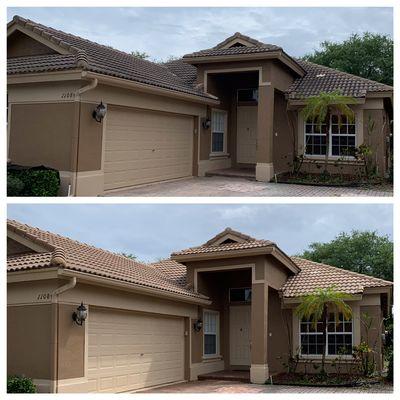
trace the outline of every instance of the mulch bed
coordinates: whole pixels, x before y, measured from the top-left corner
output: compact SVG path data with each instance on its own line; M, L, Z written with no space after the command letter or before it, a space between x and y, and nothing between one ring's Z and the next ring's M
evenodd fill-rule
M307 173L301 172L295 175L289 172L277 175L277 182L282 183L306 185L321 186L344 187L356 187L367 188L371 187L375 189L390 190L392 189L392 185L386 180L379 177L367 180L353 175L344 175L332 174L328 175L311 173Z
M383 382L381 378L373 377L369 378L351 374L329 374L324 377L318 374L283 373L281 373L272 377L272 385L304 386L323 387L348 387L363 386L382 383ZM266 384L271 384L269 380Z

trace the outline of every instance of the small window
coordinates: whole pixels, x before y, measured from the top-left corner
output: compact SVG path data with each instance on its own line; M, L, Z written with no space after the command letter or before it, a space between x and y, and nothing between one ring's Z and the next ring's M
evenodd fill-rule
M238 89L237 94L237 98L238 102L257 102L258 100L258 89Z
M226 112L222 111L214 110L212 113L212 153L220 153L224 152L226 147L225 143L226 127Z
M219 346L218 342L219 318L219 313L211 311L204 311L204 323L203 327L204 337L204 356L214 356L218 354Z
M250 303L251 301L251 295L252 293L251 288L231 288L229 292L229 299L231 303L238 302L246 303Z

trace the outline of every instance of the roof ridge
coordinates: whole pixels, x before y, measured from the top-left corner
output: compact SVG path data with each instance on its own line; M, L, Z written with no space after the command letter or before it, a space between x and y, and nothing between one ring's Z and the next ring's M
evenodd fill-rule
M77 62L77 67L80 67L87 70L89 64L87 55L85 50L79 48L52 34L49 30L77 37L77 36L49 27L28 19L15 15L11 21L26 28L48 40L67 50L71 51L76 56ZM86 40L84 39L79 37L79 39Z
M36 22L16 15L12 20L16 19L16 22L23 21L27 21L25 22L36 26L39 29L43 31L49 31L58 32L64 35L70 36L77 39L81 40L89 44L95 45L105 49L111 50L125 56L132 57L132 58L141 62L153 65L157 65L163 67L167 72L180 80L183 80L167 68L159 63L148 60L138 57L119 49L93 41L72 33L67 32L48 26ZM88 66L88 60L87 55L85 50L77 48L75 45L68 44L71 49L75 49L78 59L78 63L80 61L87 64L86 67ZM61 42L68 43L61 39L57 39ZM34 27L29 27L29 29L34 30Z
M113 252L109 250L100 248L90 244L73 239L67 236L52 232L36 227L21 223L15 220L7 220L7 224L10 221L15 223L20 224L28 228L54 236L88 248L103 252L128 261L130 267L133 267L135 265L141 267L145 266L150 268L148 264L136 261L117 253ZM22 229L15 226L16 225L10 225L16 230L17 230L25 235L32 237L33 240L37 241L54 248L53 252L59 251L58 256L64 254L65 259L65 252L64 248L55 246L47 241L38 238L30 233L27 232Z
M360 273L343 268L330 265L310 260L300 257L292 256L294 257L289 257L295 260L297 259L302 260L316 264L321 266L325 268L338 270L342 272L347 273L351 275L360 276L366 278L375 280L386 283L393 284L393 282L389 281L369 275Z
M353 74L330 67L305 60L298 58L294 58L297 62L309 64L320 68L329 70L330 71L355 78L360 80L377 84L385 86L389 88L393 89L393 87L384 83L376 81L366 78Z

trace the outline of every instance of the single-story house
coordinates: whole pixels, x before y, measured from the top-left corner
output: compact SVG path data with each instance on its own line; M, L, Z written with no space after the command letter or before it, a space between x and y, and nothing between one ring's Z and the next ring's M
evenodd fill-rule
M62 194L83 195L101 195L106 192L137 185L193 176L202 176L213 171L234 168L247 169L258 181L269 181L277 174L289 171L296 156L304 155L303 170L310 172L318 172L328 151L330 172L337 172L337 160L343 165L341 173L354 174L362 168L362 162L349 154L364 142L372 148L374 162L380 175L385 175L389 168L393 87L291 57L281 47L264 43L237 33L212 48L188 54L178 60L160 64L141 59L115 49L16 16L8 25L7 56L8 86L8 158L12 163L24 165L45 165L61 171ZM337 90L355 99L353 122L332 114L329 127L317 125L303 119L300 113L308 97ZM330 135L329 146L325 145L327 128Z
M193 380L204 374L224 370L247 370L253 383L263 384L274 374L284 371L290 354L299 354L299 368L320 363L322 351L321 332L313 330L308 321L299 319L294 310L304 296L320 288L333 287L352 296L347 300L352 309L352 319L346 320L333 312L329 315L326 353L328 368L341 351L342 361L352 364L352 346L366 340L373 347L377 370L382 369L382 320L390 311L392 282L303 259L289 257L273 242L254 238L228 228L202 245L173 253L169 259L151 264L146 264L9 219L7 226L7 331L7 362L9 375L17 374L32 377L42 392L125 392L168 383ZM363 320L367 313L372 322L367 331Z

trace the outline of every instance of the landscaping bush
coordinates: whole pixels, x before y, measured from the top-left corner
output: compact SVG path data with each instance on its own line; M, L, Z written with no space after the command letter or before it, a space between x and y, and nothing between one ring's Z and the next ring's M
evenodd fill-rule
M393 382L393 347L391 347L388 355L387 356L388 362L387 379L388 381Z
M7 393L36 393L37 391L36 387L31 378L22 377L18 376L9 376L7 379Z
M53 196L57 196L60 188L60 179L59 172L56 170L42 166L38 167L22 167L13 165L9 165L7 173L7 196L39 196L44 197Z

